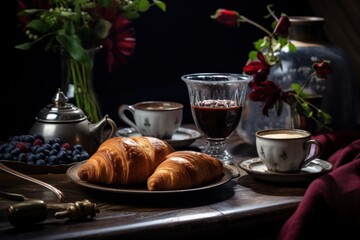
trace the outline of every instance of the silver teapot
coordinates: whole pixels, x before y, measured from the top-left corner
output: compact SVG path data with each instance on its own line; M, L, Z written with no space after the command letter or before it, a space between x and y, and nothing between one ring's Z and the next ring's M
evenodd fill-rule
M72 145L77 144L81 144L86 151L91 155L95 152L103 141L114 136L117 129L115 122L106 114L103 119L96 123L91 123L83 111L72 104L68 103L68 99L59 88L53 99L54 104L49 104L39 112L34 123L29 132L31 134L38 133L44 136L45 140L54 138L58 138L63 142L67 142ZM110 133L106 132L104 128L108 123L111 128Z

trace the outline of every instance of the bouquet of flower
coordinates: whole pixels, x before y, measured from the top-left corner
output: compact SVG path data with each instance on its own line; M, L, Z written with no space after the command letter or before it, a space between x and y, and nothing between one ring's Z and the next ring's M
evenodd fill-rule
M134 31L131 26L131 21L139 17L151 7L155 6L159 7L162 11L166 11L166 4L159 0L18 0L19 9L18 13L20 24L29 41L15 46L17 49L28 50L35 44L43 43L45 51L52 51L58 53L65 54L68 58L67 65L68 73L74 86L74 96L76 99L76 104L79 108L83 109L91 120L97 121L101 118L98 104L92 91L90 81L93 60L91 54L94 52L89 50L101 46L106 52L106 60L110 73L118 63L125 63L127 58L132 55L135 47L135 36Z
M289 39L289 29L291 26L290 20L286 14L282 13L280 18L276 17L271 5L266 7L269 13L268 17L273 17L274 21L272 25L272 32L257 23L235 11L224 9L219 9L211 17L223 25L230 27L238 27L243 23L248 23L256 27L266 33L265 37L260 39L254 43L255 49L249 53L249 60L243 68L243 72L253 76L253 80L249 84L251 91L248 98L253 101L262 102L262 113L267 116L269 109L275 108L278 115L281 113L284 102L290 105L292 109L301 115L314 120L321 126L327 128L327 124L331 123L331 116L307 100L310 96L309 93L305 93L304 90L309 83L314 78L326 78L326 75L332 72L330 65L330 61L324 60L318 63L314 63L312 67L314 71L302 86L297 83L293 83L290 89L284 90L272 81L268 79L270 72L270 68L278 64L281 66L281 60L279 55L285 48L290 52L296 52L296 47Z

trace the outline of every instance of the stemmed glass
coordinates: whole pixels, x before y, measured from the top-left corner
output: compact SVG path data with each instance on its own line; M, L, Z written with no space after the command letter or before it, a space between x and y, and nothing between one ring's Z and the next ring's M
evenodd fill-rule
M225 73L194 73L182 76L181 79L186 83L189 95L191 108L192 116L196 125L206 138L207 142L206 146L202 148L202 152L209 154L219 159L225 164L233 164L233 156L225 149L225 140L233 133L240 121L242 111L247 97L248 83L252 80L251 76L243 74Z

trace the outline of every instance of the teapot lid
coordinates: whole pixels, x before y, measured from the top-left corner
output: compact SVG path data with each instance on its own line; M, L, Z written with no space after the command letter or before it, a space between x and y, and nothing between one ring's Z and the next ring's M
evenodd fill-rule
M68 99L63 92L59 88L57 93L55 95L52 100L54 103L48 105L39 112L36 118L36 120L40 121L49 122L68 122L81 121L87 119L87 117L83 111L75 106L75 105L68 103Z

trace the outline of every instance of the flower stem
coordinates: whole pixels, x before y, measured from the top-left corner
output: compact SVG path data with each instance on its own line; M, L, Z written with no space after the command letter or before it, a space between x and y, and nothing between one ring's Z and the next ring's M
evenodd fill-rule
M316 75L316 72L314 72L307 78L306 82L305 82L297 95L301 94L302 93L304 89L312 78L312 77Z
M245 16L241 16L241 20L242 18L243 22L246 22L258 28L263 31L268 35L271 36L272 34L272 33L262 26L255 22L250 19L246 18Z
M72 82L74 86L74 96L77 107L84 111L84 113L88 116L90 121L95 122L100 121L101 117L100 106L98 103L92 83L92 67L88 67L85 65L73 59L69 58L67 63L69 68L68 71L70 82Z

